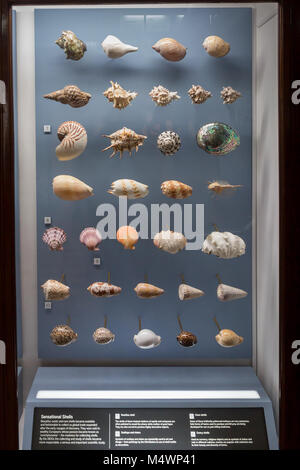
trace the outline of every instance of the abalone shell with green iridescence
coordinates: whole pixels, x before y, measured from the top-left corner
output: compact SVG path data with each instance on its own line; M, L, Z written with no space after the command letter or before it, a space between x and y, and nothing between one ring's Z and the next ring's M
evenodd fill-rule
M216 122L214 123L210 123L203 126L198 130L197 135L197 142L198 146L210 154L221 155L227 154L235 149L240 143L240 137L234 129L228 125L223 123Z

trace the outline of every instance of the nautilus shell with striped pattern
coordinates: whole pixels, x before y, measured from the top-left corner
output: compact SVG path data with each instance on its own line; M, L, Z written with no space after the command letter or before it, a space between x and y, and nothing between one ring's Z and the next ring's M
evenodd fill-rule
M130 199L143 198L148 195L149 191L147 185L131 179L121 179L114 181L111 185L111 189L107 192L119 197L124 196Z
M56 148L56 154L58 159L62 161L72 160L77 157L85 150L87 143L87 134L85 128L79 123L75 121L66 121L61 124L58 129L57 133L58 137L61 142Z
M87 289L91 294L92 295L98 297L111 297L120 294L122 288L108 283L109 282L94 282L94 283L90 285Z

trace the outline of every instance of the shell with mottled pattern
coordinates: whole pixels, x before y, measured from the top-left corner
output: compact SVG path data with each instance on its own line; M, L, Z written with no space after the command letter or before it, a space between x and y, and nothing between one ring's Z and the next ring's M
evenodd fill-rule
M218 122L210 123L203 126L198 130L196 138L198 146L208 153L220 156L225 155L234 150L240 143L240 138L237 132L230 126L226 124Z
M90 293L92 295L98 297L111 297L120 294L122 290L122 288L108 283L109 282L94 282L94 283L90 285L87 289Z
M114 341L115 337L115 335L108 329L104 327L100 327L94 331L93 336L94 341L98 344L108 344Z
M164 181L161 185L161 190L164 195L171 198L176 199L183 199L188 197L192 195L192 187L183 183L179 181L173 180L167 180L169 181Z
M58 46L63 49L66 55L66 59L79 60L82 58L87 48L85 43L77 37L75 33L70 30L62 32L60 37L55 41Z
M66 325L58 325L50 332L50 337L53 343L58 346L66 346L76 341L78 337L78 336L70 326Z
M197 338L193 333L186 331L181 331L181 333L177 336L177 340L179 343L181 345L185 347L191 347L197 344Z

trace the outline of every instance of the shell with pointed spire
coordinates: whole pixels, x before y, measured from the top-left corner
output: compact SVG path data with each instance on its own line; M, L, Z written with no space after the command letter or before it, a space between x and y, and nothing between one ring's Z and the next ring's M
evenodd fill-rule
M182 301L185 300L197 298L202 296L205 295L204 291L188 285L184 283L183 283L179 285L178 292L179 299Z
M66 346L76 341L78 337L78 334L74 332L74 331L70 326L66 325L58 325L50 332L50 337L53 343L58 346Z
M238 236L233 234L229 232L224 232L214 231L205 238L202 248L202 252L209 254L213 254L218 257L225 259L231 259L245 254L246 245L243 239Z
M128 151L131 156L133 148L137 153L139 146L143 145L144 141L147 137L143 135L139 135L134 131L125 127L122 128L109 135L103 135L111 140L111 145L102 150L103 151L113 148L113 153L109 156L111 157L115 156L120 151L120 157L122 157L124 151Z
M244 338L238 335L233 331L228 329L223 329L219 331L219 332L215 337L216 340L220 346L227 347L233 347L238 345L242 343L244 339Z
M157 297L163 294L164 290L151 284L147 283L138 283L134 290L139 298L146 299Z
M59 102L63 104L67 104L74 108L79 108L85 106L89 101L92 95L80 90L80 88L75 85L67 85L62 89L52 92L48 94L44 95L44 98L52 100Z
M111 185L111 189L107 192L118 197L124 196L130 199L142 198L146 197L149 193L149 187L146 185L137 181L130 179L121 179L114 181Z
M172 101L180 99L180 97L177 93L177 91L172 92L167 89L161 85L157 86L156 86L150 91L149 95L155 103L159 106L165 106L172 102Z
M101 45L105 53L108 57L112 59L116 59L121 57L130 52L134 52L138 50L138 47L132 46L128 44L123 43L121 40L116 37L112 35L108 35L103 41Z
M66 285L56 280L48 279L45 283L40 286L43 290L45 298L46 301L57 300L63 300L69 297L70 295L70 288Z
M176 40L172 38L162 38L153 45L152 48L168 61L177 62L181 60L185 57L186 53L186 48L180 43Z
M104 327L100 327L94 331L93 336L94 341L98 344L108 344L114 341L115 337L115 335L108 329Z
M134 342L136 346L142 349L149 349L153 348L157 346L161 343L161 337L155 334L152 330L146 329L142 329L135 335L134 336Z
M42 238L43 242L47 244L51 250L56 251L61 251L63 250L63 246L62 246L65 242L67 237L65 231L62 229L58 227L51 227L45 231Z
M111 85L107 90L103 92L103 94L108 100L108 101L113 103L113 107L120 110L125 108L135 99L138 94L137 92L133 92L127 91L120 86L117 82L110 81Z
M85 43L77 37L75 33L69 30L62 32L60 37L55 41L58 46L63 49L66 55L66 59L79 60L82 58L87 48Z
M81 200L93 195L93 188L92 188L80 180L72 176L68 175L57 175L53 180L53 191L55 195L61 199L69 201Z
M158 248L171 254L175 254L184 249L187 241L185 236L181 233L168 230L166 231L162 231L156 234L154 238L154 245Z
M203 88L202 86L198 85L192 85L192 86L188 91L188 93L190 97L194 104L201 104L205 102L206 100L212 96L211 92L208 91Z
M61 142L56 148L56 152L57 158L61 161L66 161L71 160L77 157L85 150L87 143L87 134L85 129L80 123L73 121L66 121L61 124L58 129L57 134L58 137Z
M181 333L177 336L177 340L181 346L187 347L191 347L197 344L197 338L193 333L186 331L181 331Z
M217 296L220 301L228 301L235 300L243 298L247 296L247 292L238 288L237 288L220 283L217 288Z
M122 290L122 288L108 283L109 282L94 282L94 283L90 285L87 289L90 293L92 295L98 297L111 297L120 294Z
M86 246L89 250L94 251L99 251L98 245L99 245L102 240L100 232L95 228L93 227L87 227L81 232L80 237L80 242Z

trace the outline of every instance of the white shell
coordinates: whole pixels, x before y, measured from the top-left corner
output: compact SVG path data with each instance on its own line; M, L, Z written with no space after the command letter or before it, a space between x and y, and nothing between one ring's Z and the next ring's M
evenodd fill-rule
M61 142L56 148L56 153L58 160L65 161L73 159L77 157L85 150L87 143L87 134L85 129L80 123L73 121L66 121L61 124L58 129L57 133L58 137Z
M247 296L247 292L238 288L237 288L223 284L219 284L217 290L217 296L220 301L228 301L235 300L243 298Z
M105 53L109 58L114 59L119 58L130 52L134 52L138 50L138 47L133 46L124 43L116 37L112 35L108 35L101 44L102 47Z
M174 254L184 249L187 241L185 236L181 233L168 230L166 231L162 231L156 234L154 238L154 245L158 248L169 253Z
M110 81L111 85L103 94L108 100L108 101L113 103L113 107L118 109L120 110L126 108L138 94L139 93L133 92L131 92L124 89L116 82Z
M179 285L178 292L179 299L182 301L185 300L197 298L202 296L206 294L201 290L194 287L188 285L184 283L183 283Z
M148 186L144 184L134 180L128 179L120 179L115 181L111 185L111 189L108 191L109 193L119 197L121 196L125 196L129 199L144 198L149 194Z
M245 254L246 245L242 238L229 232L222 232L214 231L209 235L205 238L202 248L202 252L209 254L213 254L218 257L225 259L229 259L241 256L241 255Z
M170 91L161 85L157 86L156 86L150 91L149 95L152 99L159 106L164 106L168 105L171 101L180 99L180 97L177 93L177 91L174 92Z
M157 346L161 343L161 337L155 334L152 330L147 329L143 329L138 332L138 334L134 335L134 343L140 348L144 349L148 349L153 348Z

